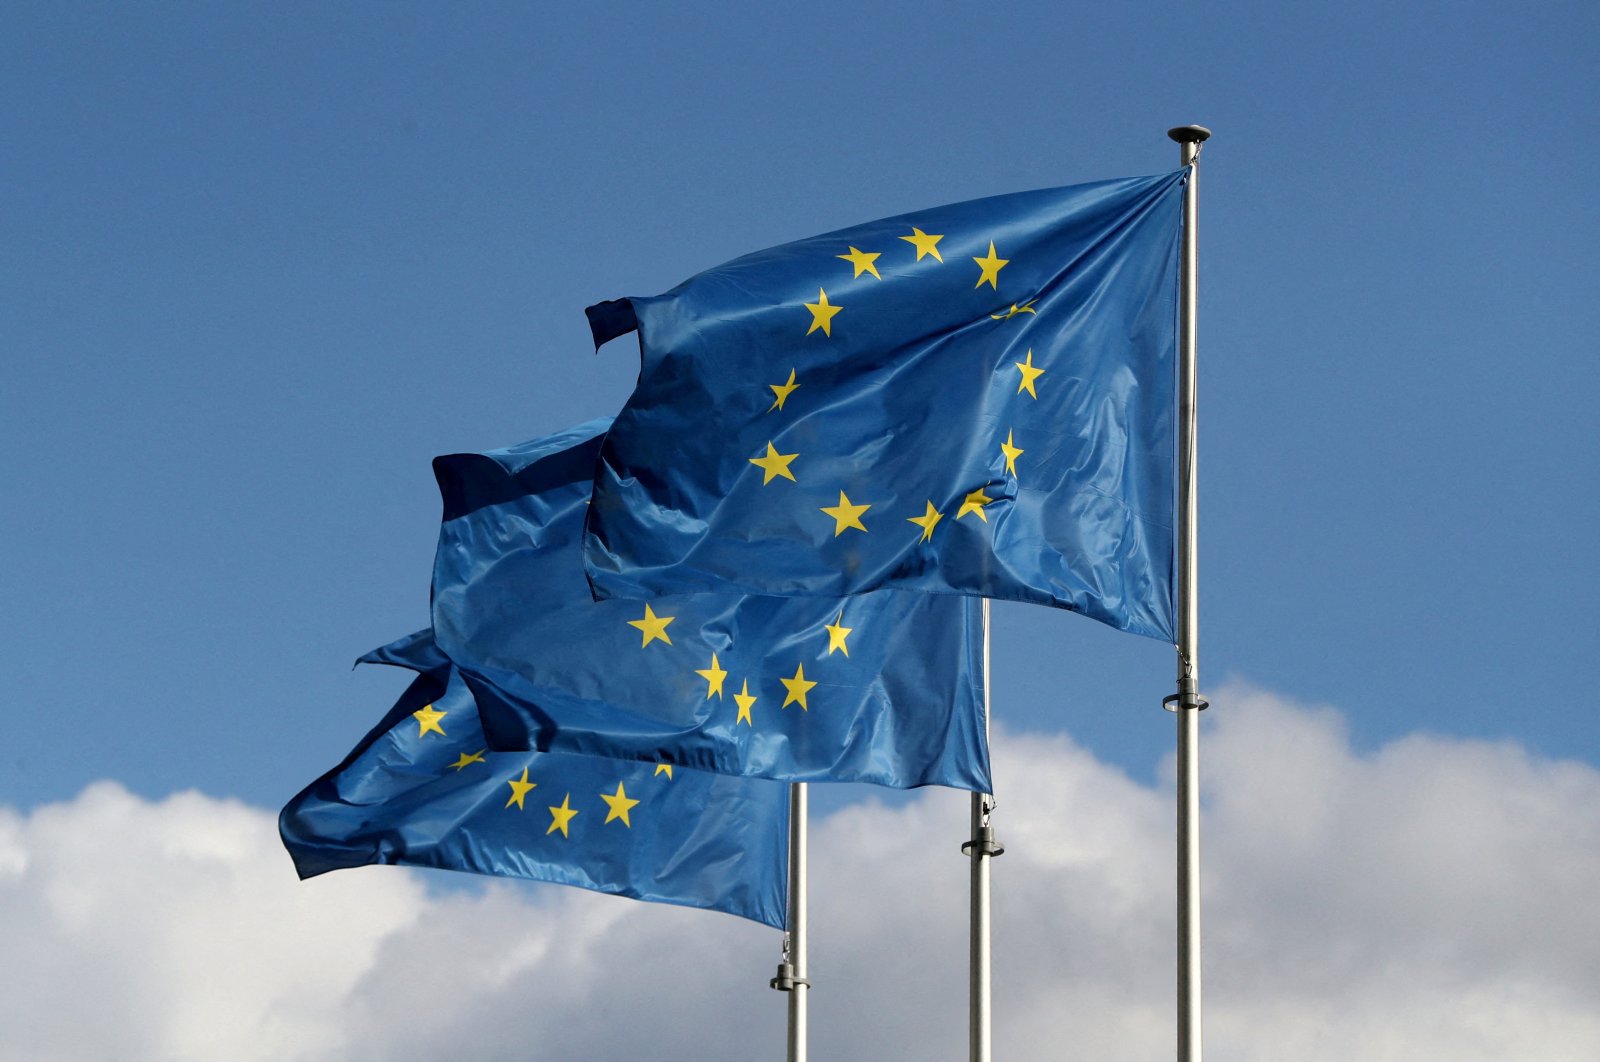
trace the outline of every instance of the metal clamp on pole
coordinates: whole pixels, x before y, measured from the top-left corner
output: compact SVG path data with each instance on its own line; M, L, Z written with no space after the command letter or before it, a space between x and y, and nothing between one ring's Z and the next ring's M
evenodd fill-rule
M809 981L795 976L795 967L787 961L779 964L776 975L769 982L769 987L775 990L788 992L793 991L798 987L810 987Z
M962 854L970 857L974 853L982 857L996 857L1005 853L1005 848L995 838L995 832L992 826L984 825L978 828L976 838L962 844L961 849Z
M1165 710L1172 712L1191 709L1202 711L1210 707L1209 701L1193 690L1187 690L1165 697L1162 703Z

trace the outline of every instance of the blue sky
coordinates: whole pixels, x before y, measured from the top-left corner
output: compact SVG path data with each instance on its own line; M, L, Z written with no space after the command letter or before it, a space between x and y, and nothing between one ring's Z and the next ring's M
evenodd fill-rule
M1597 287L1593 54L1600 18L1593 5L1390 4L1308 5L672 5L8 5L0 38L0 384L0 541L0 630L11 719L0 761L0 803L27 814L109 778L145 801L187 790L272 810L342 755L404 685L398 675L349 671L361 652L424 625L438 510L431 456L509 444L617 410L637 369L627 342L592 355L582 308L605 297L653 293L740 253L872 218L979 196L1174 168L1169 125L1208 124L1201 190L1201 667L1207 689L1264 690L1338 710L1356 756L1427 735L1512 742L1535 758L1600 766L1592 722L1600 376L1591 308ZM1171 649L1040 607L996 608L993 706L1002 724L1047 738L1064 733L1108 768L1157 785L1173 732L1158 703L1172 688Z
M479 4L451 17L426 6L102 9L21 5L6 39L5 406L8 675L18 712L0 796L26 805L109 775L150 796L191 785L269 803L286 795L383 706L396 678L347 673L359 652L423 624L437 506L427 462L434 454L505 445L616 410L637 366L626 343L591 357L581 308L608 296L654 293L740 252L877 216L979 195L1171 168L1167 127L1195 120L1214 127L1202 181L1202 661L1208 686L1229 675L1340 705L1365 743L1416 729L1515 737L1545 753L1600 760L1583 705L1596 635L1597 359L1585 307L1595 288L1596 210L1585 181L1596 150L1579 120L1595 17L1581 7L1522 14L1439 6L1310 14L1187 6L1081 18L1038 11L814 8L814 17L555 13ZM1064 726L1113 759L1144 771L1171 738L1155 707L1170 687L1170 650L1035 607L998 610L995 715L1030 726Z

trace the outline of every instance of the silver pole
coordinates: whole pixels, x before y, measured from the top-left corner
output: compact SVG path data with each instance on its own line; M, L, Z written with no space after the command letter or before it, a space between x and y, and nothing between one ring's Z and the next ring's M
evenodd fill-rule
M971 800L971 839L962 849L970 855L969 1047L970 1062L991 1062L991 937L989 860L1005 851L995 841L989 818L993 806L991 794L973 793ZM989 731L990 694L989 675L990 647L990 601L984 598L982 605L983 687L986 737Z
M807 1055L807 1017L806 1006L808 989L806 947L807 887L806 865L807 809L807 787L805 783L794 783L790 791L788 929L784 942L784 958L769 986L788 994L787 1062L805 1062Z
M1178 382L1179 389L1177 595L1177 693L1165 701L1177 716L1177 1056L1180 1062L1200 1062L1202 1055L1202 1024L1201 899L1200 892L1198 719L1206 704L1198 692L1197 506L1196 401L1197 236L1197 160L1201 144L1211 135L1209 129L1195 125L1169 129L1168 136L1180 144L1181 164L1189 168L1185 190L1181 275Z
M969 1057L972 1062L991 1062L991 1031L990 1014L991 992L989 880L988 862L980 844L971 844L970 848L971 904L969 995ZM985 823L987 804L985 794L973 793L971 800L971 825L973 838L978 838Z

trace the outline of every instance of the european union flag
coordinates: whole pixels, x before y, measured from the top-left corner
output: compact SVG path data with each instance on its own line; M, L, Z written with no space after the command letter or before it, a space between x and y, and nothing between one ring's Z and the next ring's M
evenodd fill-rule
M488 752L471 693L433 643L430 632L422 631L362 658L411 668L420 674L378 726L341 763L290 801L280 815L280 834L302 878L367 863L408 864L559 883L646 900L719 910L783 929L787 902L788 793L783 783L702 773L660 765L568 755Z
M595 602L583 575L580 544L597 454L608 422L601 420L507 449L437 458L434 465L445 507L434 572L433 622L439 647L463 673L477 700L491 746L663 761L711 771L798 781L861 781L900 787L939 784L980 791L990 790L989 759L983 719L980 604L971 599L889 591L840 600L695 594Z
M602 304L589 310L597 344L638 327L642 352L640 381L603 445L584 551L597 596L637 596L693 590L836 596L889 587L1027 601L1076 610L1123 630L1173 640L1174 382L1183 171L1167 174L1001 196L898 216L751 254L691 278L664 295Z

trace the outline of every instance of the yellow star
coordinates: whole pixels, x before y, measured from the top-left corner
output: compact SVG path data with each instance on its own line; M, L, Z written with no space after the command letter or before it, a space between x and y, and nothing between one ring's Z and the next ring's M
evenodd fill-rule
M537 787L537 783L528 782L528 770L525 766L519 779L514 779L507 781L512 790L512 795L504 806L508 808L514 804L521 810L525 810L524 800L528 792Z
M480 750L477 752L469 754L464 752L460 754L458 760L449 765L458 771L473 763L482 763L486 762L484 758L486 750Z
M932 502L927 501L925 514L919 517L910 517L908 521L921 526L923 531L920 541L929 541L936 525L942 518L943 514L936 509Z
M419 726L418 738L431 731L437 733L441 736L446 736L439 722L449 713L435 710L431 703L411 714L418 720Z
M829 304L825 290L819 289L819 302L815 304L805 304L806 308L812 312L813 321L805 334L809 335L820 328L826 336L831 337L831 319L843 308L837 305Z
M967 495L957 514L958 519L970 512L978 515L983 522L987 523L987 517L983 507L994 500L985 495L981 488Z
M837 255L838 258L851 262L854 268L853 278L857 278L864 272L868 272L881 281L881 277L875 265L875 261L881 254L863 252L851 245L849 254Z
M763 485L769 484L773 479L780 476L793 482L797 481L788 466L799 453L785 454L778 453L773 445L769 440L766 456L750 459L749 462L761 468L764 474Z
M709 669L697 669L695 673L708 681L707 699L714 695L721 699L723 692L723 682L728 673L719 666L717 654L713 653L711 664Z
M829 636L829 646L827 655L831 655L834 650L841 650L848 658L849 654L846 639L852 633L853 628L842 627L842 608L834 625L824 626Z
M664 773L670 781L672 777L673 764L662 763L656 765L653 777L658 777Z
M806 693L818 683L814 681L806 680L803 671L803 664L798 664L796 675L792 678L779 678L789 693L780 708L786 708L789 704L798 703L804 710L809 711L806 699Z
M570 837L568 828L571 820L580 812L576 809L570 809L570 792L564 796L562 805L547 807L552 815L552 823L547 830L547 835L559 829L565 837Z
M753 726L750 710L757 701L757 697L748 693L748 679L742 682L741 692L733 696L738 706L738 714L736 720L736 726L741 722Z
M930 254L938 261L942 263L942 256L937 247L937 243L942 239L943 235L930 235L925 233L919 228L913 227L913 235L899 237L902 239L913 244L917 250L917 261Z
M782 410L787 397L798 387L795 370L791 369L787 382L779 385L767 385L775 394L776 398L773 406L769 407L768 412L775 410Z
M1007 311L1001 314L991 314L991 319L1000 320L1005 320L1020 314L1032 314L1037 315L1037 311L1033 307L1034 300L1019 304L1013 303Z
M1032 360L1032 353L1031 348L1027 352L1026 363L1013 363L1021 371L1021 380L1017 391L1018 395L1025 390L1037 400L1038 395L1035 389L1035 382L1046 370L1034 366Z
M1006 441L1001 447L1005 459L1007 471L1012 475L1016 476L1015 460L1025 452L1023 449L1015 447L1013 440L1013 432L1008 429L1008 437Z
M627 621L628 625L636 627L643 633L641 648L649 645L652 640L660 640L671 646L671 638L665 633L666 627L676 618L671 616L659 617L654 614L650 606L645 604L645 615L641 620Z
M997 258L993 241L991 240L987 257L972 259L980 266L981 275L974 287L979 287L986 282L990 283L992 288L997 290L997 281L999 272L1010 260Z
M834 507L821 507L821 511L833 517L836 523L835 538L848 528L855 528L863 531L867 530L861 522L860 517L872 504L855 505L851 503L846 494L841 489L839 504Z
M626 827L631 828L629 813L630 809L640 803L640 800L628 798L622 782L619 781L615 794L609 794L601 793L601 798L610 808L605 823L620 819Z

